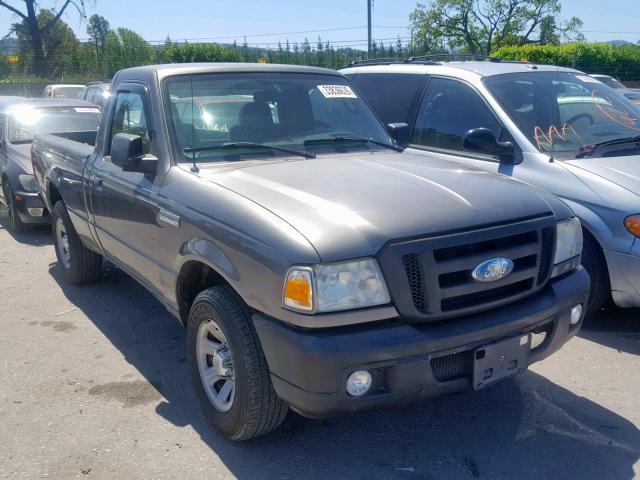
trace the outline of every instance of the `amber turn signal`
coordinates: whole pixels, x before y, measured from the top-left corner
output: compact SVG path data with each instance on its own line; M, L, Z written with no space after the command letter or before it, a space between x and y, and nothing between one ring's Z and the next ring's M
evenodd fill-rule
M635 214L629 216L625 219L624 224L628 231L635 236L640 238L640 214Z
M308 311L309 312L313 310L313 293L312 274L310 270L302 269L295 269L288 272L285 283L283 298L283 302L285 306L296 310Z

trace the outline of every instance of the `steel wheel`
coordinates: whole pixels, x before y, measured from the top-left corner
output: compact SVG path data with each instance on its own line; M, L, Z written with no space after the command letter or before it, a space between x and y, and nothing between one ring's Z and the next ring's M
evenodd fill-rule
M213 319L201 323L197 331L196 352L198 369L205 392L209 400L216 410L223 413L229 411L232 407L235 394L235 380L232 353L223 332Z
M58 217L56 221L56 246L58 250L60 260L63 265L65 269L69 269L71 265L71 256L69 250L69 241L65 226L63 221L61 217Z

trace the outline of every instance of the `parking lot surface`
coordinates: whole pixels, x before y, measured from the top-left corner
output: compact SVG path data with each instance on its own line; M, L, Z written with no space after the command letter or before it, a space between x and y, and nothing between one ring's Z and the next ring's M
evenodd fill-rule
M344 479L534 479L631 479L640 473L640 310L610 310L587 322L580 333L566 347L522 376L476 393L469 392L399 409L366 413L324 421L311 421L290 413L282 428L269 435L240 445L224 440L208 426L192 391L185 355L183 328L158 302L132 279L117 269L106 269L100 282L86 286L65 285L58 270L48 228L15 236L6 231L6 216L0 214L0 478L75 478Z

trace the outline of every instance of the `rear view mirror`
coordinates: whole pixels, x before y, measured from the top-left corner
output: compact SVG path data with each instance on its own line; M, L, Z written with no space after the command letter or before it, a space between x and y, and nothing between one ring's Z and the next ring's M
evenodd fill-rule
M148 174L152 174L156 173L158 163L156 158L145 154L143 150L143 142L141 137L137 135L118 133L112 139L110 154L112 163L120 167L125 171L130 172L138 172Z
M387 125L387 130L392 138L396 141L398 145L407 145L411 139L409 138L410 132L409 125L406 123L391 123Z
M504 163L513 163L515 159L515 146L510 142L499 142L492 131L486 128L477 128L468 131L463 138L463 148L480 153L492 155L499 157L500 161Z

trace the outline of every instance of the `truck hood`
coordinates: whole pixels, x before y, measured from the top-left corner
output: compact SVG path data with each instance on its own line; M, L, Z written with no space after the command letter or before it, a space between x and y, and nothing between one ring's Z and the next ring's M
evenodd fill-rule
M388 240L430 235L443 232L472 229L477 226L507 222L564 208L569 216L571 211L555 197L507 177L475 169L456 163L414 155L389 152L320 157L310 160L255 164L230 170L202 169L200 173L212 181L250 199L280 217L307 238L315 248L323 262L375 254Z
M584 170L610 181L624 188L637 195L640 195L640 155L632 156L595 158L588 158L576 160L570 160L565 162L566 164L579 169Z

